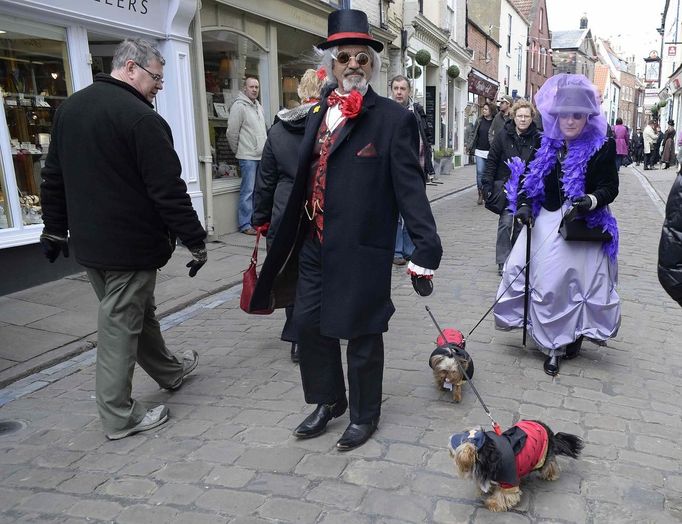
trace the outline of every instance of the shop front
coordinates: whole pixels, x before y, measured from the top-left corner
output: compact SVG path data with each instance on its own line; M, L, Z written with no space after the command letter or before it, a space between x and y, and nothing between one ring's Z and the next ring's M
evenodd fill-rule
M242 87L241 82L246 75L258 77L260 85L260 101L264 109L266 124L271 125L278 111L283 108L291 108L299 103L297 91L299 81L306 69L316 67L318 61L313 47L326 38L328 14L335 8L326 3L297 0L289 2L238 0L204 0L194 23L193 48L196 103L195 113L199 153L206 196L206 224L210 235L221 235L237 230L237 209L241 180L237 161L227 142L226 136L230 107ZM386 43L395 37L382 29L373 30L374 36ZM385 64L381 80L385 86Z
M111 0L60 0L57 7L51 0L5 0L0 5L0 97L3 109L0 113L0 267L3 273L0 295L80 270L72 259L47 264L37 246L42 227L40 192L40 175L49 145L53 118L58 107L70 94L89 85L97 72L109 72L114 48L126 37L144 37L156 42L166 60L164 89L156 98L156 108L170 124L174 134L175 146L183 166L183 175L195 208L200 217L204 216L203 197L198 176L189 57L189 25L197 9L197 0L145 0L118 2Z

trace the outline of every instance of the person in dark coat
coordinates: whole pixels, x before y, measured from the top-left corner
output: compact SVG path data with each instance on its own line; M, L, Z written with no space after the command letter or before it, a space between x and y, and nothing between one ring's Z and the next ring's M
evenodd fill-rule
M402 214L415 247L408 269L416 291L428 295L433 274L439 266L442 250L426 192L418 155L419 137L417 123L412 113L395 102L375 94L368 82L379 77L381 43L371 37L366 13L356 10L337 10L329 15L328 39L317 47L322 50L322 63L329 79L336 82L309 114L299 156L299 167L287 207L254 289L251 305L256 310L289 305L295 290L294 322L298 337L302 383L306 402L318 406L294 431L296 438L310 438L322 434L331 419L341 416L350 404L350 423L337 443L337 449L343 451L355 448L368 440L377 428L381 410L384 351L382 334L388 330L388 322L395 309L390 297L393 253L398 212ZM348 339L347 357L349 401L346 397L339 339Z
M638 127L633 135L632 139L630 142L631 152L632 158L635 162L638 167L643 160L644 156L644 141L642 132L641 128Z
M252 224L257 228L267 224L267 244L269 249L276 234L289 198L298 167L298 150L304 134L306 118L310 109L319 102L320 94L323 83L314 69L308 69L301 78L298 89L298 94L302 104L292 109L283 109L277 114L276 121L268 133L255 183L254 198L254 210ZM280 338L291 343L291 360L296 363L300 360L293 321L293 306L287 306L286 311L286 321Z
M525 100L519 100L511 107L510 118L501 131L497 133L490 149L482 182L483 191L488 203L499 192L504 193L504 185L510 177L510 170L506 162L514 157L519 157L526 165L535 157L535 151L540 147L540 135L533 120L535 116L535 110L532 104ZM506 208L507 204L506 197L502 197L503 203L498 222L495 259L498 267L498 274L502 276L503 266L520 231L520 227L515 227L512 214Z
M671 165L675 165L676 161L675 147L676 131L674 127L674 120L668 120L668 127L664 135L663 140L661 161L663 165L663 169L667 169Z
M114 52L111 75L98 73L93 84L75 93L60 105L55 116L49 150L42 173L41 195L44 225L41 243L51 263L66 247L69 233L79 263L86 267L89 280L99 299L97 356L95 394L100 417L108 438L114 440L154 428L168 420L168 408L162 404L149 410L130 396L135 361L164 389L175 390L181 386L184 376L197 366L198 352L188 349L180 360L167 350L155 314L154 292L157 270L167 263L175 247L176 234L190 251L193 258L188 264L190 278L206 263L205 232L193 207L181 174L181 164L175 151L170 127L155 110L152 101L163 85L163 57L148 40L124 40Z
M658 260L658 278L663 288L673 300L682 306L682 244L680 240L682 236L682 197L682 175L679 170L677 176L671 188L666 205L666 212L659 243Z
M657 125L656 130L656 139L651 149L651 167L656 166L661 160L661 148L664 138L664 134L661 130L660 126Z

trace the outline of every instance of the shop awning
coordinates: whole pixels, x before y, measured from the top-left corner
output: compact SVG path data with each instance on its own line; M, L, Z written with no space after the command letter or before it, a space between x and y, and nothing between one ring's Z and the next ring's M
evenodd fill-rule
M468 76L468 91L485 97L491 99L495 99L499 86L499 82L476 70L472 69Z

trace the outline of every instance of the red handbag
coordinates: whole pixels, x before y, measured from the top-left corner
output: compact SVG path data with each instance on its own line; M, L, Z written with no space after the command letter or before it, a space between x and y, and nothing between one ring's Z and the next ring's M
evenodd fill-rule
M275 310L271 309L253 310L250 305L251 301L256 285L258 277L256 268L257 264L258 250L258 246L261 235L261 230L257 228L256 242L249 266L243 274L243 285L240 300L240 308L248 314L252 314L265 315L270 314Z

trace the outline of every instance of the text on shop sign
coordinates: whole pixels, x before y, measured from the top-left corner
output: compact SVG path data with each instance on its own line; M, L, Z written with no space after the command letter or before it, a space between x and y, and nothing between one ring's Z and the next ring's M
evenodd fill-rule
M148 14L148 9L147 5L149 0L91 0L97 3L103 4L118 8L123 9L143 15Z

